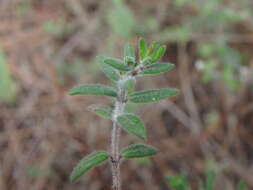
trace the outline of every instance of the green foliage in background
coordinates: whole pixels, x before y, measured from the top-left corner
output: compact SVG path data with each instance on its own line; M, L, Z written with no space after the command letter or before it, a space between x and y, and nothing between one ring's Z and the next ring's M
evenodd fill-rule
M182 176L171 176L166 178L166 180L170 187L174 190L192 190L192 189L185 175L180 175ZM216 172L215 174L214 170L209 169L206 173L205 178L204 180L200 180L199 183L198 190L215 190L216 176ZM248 189L245 183L241 180L238 184L236 190L246 190Z
M113 0L112 3L113 3L113 7L111 8L109 13L108 16L108 22L111 27L113 33L122 38L127 38L131 36L134 30L135 26L135 19L133 14L129 8L124 4L123 0Z
M252 12L249 0L237 1L229 4L221 0L212 0L214 1L206 0L201 1L195 0L177 0L173 1L174 8L172 8L173 14L180 15L179 22L164 28L156 35L155 39L162 41L172 41L182 43L186 43L193 40L197 42L197 50L200 61L197 61L202 77L202 81L205 83L213 81L221 81L224 83L228 90L235 91L240 89L240 69L245 66L243 62L244 58L242 54L237 50L229 45L229 41L234 34L234 27L240 22L245 22L253 25L252 18ZM181 12L187 10L185 15Z
M16 85L10 74L8 67L8 62L7 64L6 56L3 50L1 48L0 51L0 101L2 101L8 103L12 103L15 101L16 97L17 89L16 90Z

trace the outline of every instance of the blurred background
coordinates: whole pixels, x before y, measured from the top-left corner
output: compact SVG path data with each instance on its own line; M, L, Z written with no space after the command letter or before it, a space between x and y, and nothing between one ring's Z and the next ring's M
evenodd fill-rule
M253 0L247 0L85 0L0 0L0 190L82 190L111 190L111 177L110 166L106 164L91 171L75 184L69 184L68 177L74 165L85 155L96 150L109 150L111 123L98 117L87 111L87 106L95 103L111 105L107 98L87 97L69 97L66 92L75 85L85 83L110 83L100 71L99 65L95 60L95 55L106 55L121 58L123 46L127 41L136 46L139 37L143 37L147 42L156 41L168 46L166 54L162 61L168 61L177 65L174 70L160 76L142 78L137 85L138 89L169 87L181 89L181 95L158 103L137 106L132 104L130 110L141 115L147 127L149 136L148 143L158 148L161 153L149 159L131 160L122 163L123 190L171 190L166 180L168 176L186 176L193 190L197 189L202 184L202 190L218 190L253 189L253 50ZM140 140L123 132L121 142L122 147ZM206 187L211 183L213 188Z

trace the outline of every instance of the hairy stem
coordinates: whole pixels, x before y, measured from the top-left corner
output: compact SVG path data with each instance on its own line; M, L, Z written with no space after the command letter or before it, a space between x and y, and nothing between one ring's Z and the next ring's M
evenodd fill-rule
M124 107L124 103L120 100L122 100L120 97L119 99L115 104L115 106L113 118L113 124L111 144L111 164L112 170L113 186L113 190L121 190L121 186L120 167L120 149L119 151L120 145L120 136L121 130L119 126L117 126L116 120L118 116L122 114ZM120 93L119 97L125 94Z

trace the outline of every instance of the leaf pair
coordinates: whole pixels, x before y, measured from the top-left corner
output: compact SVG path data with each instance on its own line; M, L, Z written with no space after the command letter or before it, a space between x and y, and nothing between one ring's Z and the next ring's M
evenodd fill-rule
M70 182L73 183L77 181L80 177L91 169L104 162L111 156L106 152L100 151L102 152L96 152L89 155L83 158L77 165L73 170L70 176ZM121 156L124 158L138 158L142 157L151 156L157 153L157 151L154 147L142 144L136 144L126 148L122 151Z

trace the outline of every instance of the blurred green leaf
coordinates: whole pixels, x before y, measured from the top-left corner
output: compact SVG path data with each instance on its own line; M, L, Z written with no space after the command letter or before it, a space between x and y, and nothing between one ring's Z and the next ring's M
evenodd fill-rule
M93 84L95 85L83 85L77 86L70 90L69 94L72 95L91 95L106 96L117 97L117 92L111 88L103 85L97 84Z
M65 28L66 23L62 20L50 20L46 21L43 25L43 27L44 31L52 35L57 37L61 36L65 33L66 27Z
M146 135L146 130L143 121L137 116L133 114L124 114L118 117L117 116L117 120L121 128L122 128L128 132L137 136L145 140L147 138Z
M123 2L124 1L116 1L115 0L114 5L111 9L109 9L110 11L108 15L108 22L110 25L113 32L114 33L120 37L123 38L127 38L131 36L134 30L135 26L135 20L134 16L132 12Z
M132 145L124 149L123 150L121 154L124 158L137 158L151 156L157 153L157 150L153 147L148 145L142 144L134 144L136 145Z
M147 75L153 75L160 74L160 73L169 71L175 67L174 64L168 63L161 63L157 64L153 64L145 68L140 74Z
M15 100L16 99L17 87L12 78L8 69L7 62L5 54L1 48L0 51L0 101L2 101L8 103L13 103Z
M191 189L190 186L187 181L186 177L182 176L170 176L172 177L167 177L166 179L172 189L173 188L175 190L189 190Z
M164 99L175 95L179 93L180 91L178 89L174 89L164 88L165 89L148 90L136 92L132 93L129 98L130 100L131 101L135 103L146 103L158 101L162 99Z
M96 105L92 105L88 107L88 111L89 110L93 112L99 116L105 119L110 119L112 118L113 110L111 108L107 108Z
M240 181L237 186L237 190L248 190L248 187L247 186L243 180L240 180Z
M91 169L100 164L109 158L109 154L106 152L95 152L83 158L77 165L73 170L70 176L70 181L71 183L75 183L81 176Z

